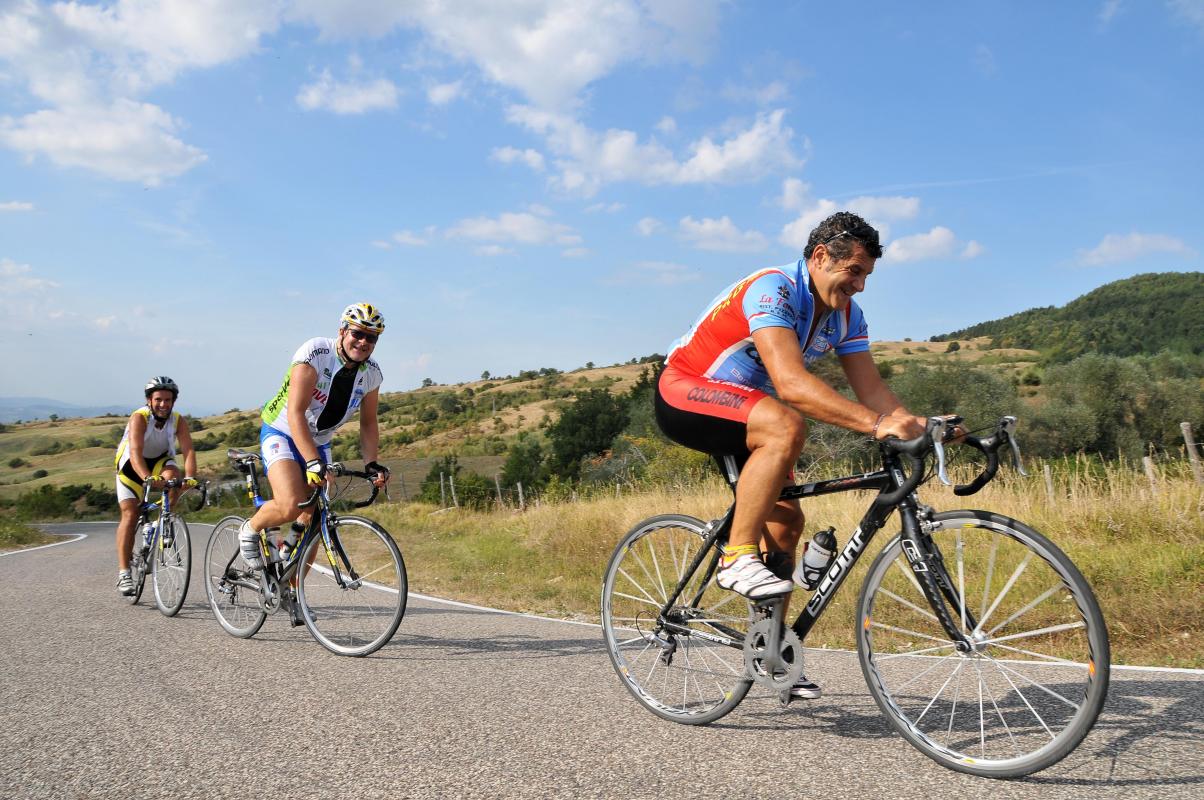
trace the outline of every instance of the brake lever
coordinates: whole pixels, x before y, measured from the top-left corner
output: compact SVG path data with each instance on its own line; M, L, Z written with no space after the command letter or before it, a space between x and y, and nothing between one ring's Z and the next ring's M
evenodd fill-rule
M1023 465L1019 448L1018 443L1015 437L1015 430L1017 423L1017 418L1013 416L1005 416L1002 421L1002 426L1007 436L1010 446L1013 458L1013 465L1021 475L1027 477L1028 474Z
M938 462L938 476L945 485L953 485L946 472L946 465L943 441L948 420L943 417L933 417L929 419L931 428L930 433Z

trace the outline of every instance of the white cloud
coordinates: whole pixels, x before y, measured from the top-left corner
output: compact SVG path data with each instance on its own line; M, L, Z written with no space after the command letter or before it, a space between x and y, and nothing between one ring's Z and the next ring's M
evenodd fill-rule
M492 160L507 164L518 162L523 163L534 171L542 171L545 165L543 155L532 149L521 150L508 146L493 149L490 156Z
M391 236L392 241L400 245L411 246L425 246L429 244L431 238L434 233L434 227L428 227L423 235L417 234L407 229L396 232Z
M606 282L612 284L659 285L666 286L677 285L698 280L699 275L688 267L677 263L660 261L641 261L611 276Z
M46 109L15 119L8 117L0 118L0 142L30 158L42 155L61 166L86 168L114 179L157 185L165 178L181 174L206 160L206 156L198 149L181 141L175 134L181 126L177 120L155 105L119 99L109 107L75 107L68 109Z
M336 81L328 70L323 70L317 81L301 88L295 98L299 106L307 111L324 110L339 114L362 114L370 111L397 108L398 88L390 81L384 78L362 83Z
M721 90L721 96L730 101L737 102L752 103L758 106L766 106L781 103L788 99L789 91L785 82L779 81L773 81L763 86L748 86L729 83Z
M513 249L505 247L501 245L492 244L478 246L474 248L474 253L481 256L492 257L504 255L513 254Z
M791 128L783 123L785 109L758 114L752 124L717 142L707 135L690 144L681 159L654 139L642 144L635 132L613 128L604 132L594 131L567 115L540 110L529 106L513 106L507 112L511 121L545 137L548 147L557 157L556 165L560 171L553 183L562 189L592 195L603 184L621 181L632 181L648 185L709 183L730 184L755 180L775 170L799 167L802 162L794 153L791 144L794 134Z
M985 251L977 241L963 243L958 240L953 231L946 227L936 226L928 232L900 238L891 242L885 249L884 256L887 261L900 263L960 257L966 259L977 257Z
M582 258L589 254L590 251L586 248L582 247L565 248L561 253L562 256L568 258Z
M13 201L0 203L0 212L26 212L34 210L34 206L31 202Z
M181 123L156 106L138 102L137 96L170 82L187 69L211 67L243 57L258 50L260 37L275 31L280 23L277 0L119 0L104 6L77 2L40 3L15 1L0 4L0 58L9 79L23 82L32 96L49 106L19 119L0 118L0 142L29 155L44 154L57 164L85 168L112 178L155 183L186 171L204 161L204 154L174 136Z
M976 69L985 76L991 77L998 73L998 65L993 51L987 45L979 44L975 49L972 61Z
M1080 250L1078 254L1078 263L1092 266L1115 262L1130 261L1158 253L1168 253L1187 256L1195 252L1180 239L1160 234L1146 234L1134 232L1126 235L1114 234L1107 234L1098 246L1089 250Z
M1199 0L1167 0L1168 6L1178 15L1204 32L1204 3Z
M8 258L0 258L0 293L9 295L19 293L38 292L44 290L58 288L59 284L50 280L34 276L31 265L17 263Z
M1120 10L1121 6L1121 0L1105 0L1099 12L1099 21L1104 25L1108 25Z
M118 320L117 315L109 315L93 319L93 323L98 329L106 331L112 326L112 324Z
M804 208L810 192L810 185L797 178L786 178L783 182L781 195L779 199L779 206L788 211L800 211Z
M800 216L784 227L778 241L796 250L802 250L806 245L811 232L820 222L838 211L847 210L858 214L877 229L881 240L888 238L891 221L913 219L919 213L920 201L915 197L893 196L860 196L841 203L828 199L820 199L803 208ZM785 185L782 193L785 199L786 191Z
M441 106L451 103L463 94L462 80L435 85L427 89L427 96L428 100L432 105Z
M584 210L588 213L603 213L612 214L622 210L625 206L620 202L613 202L609 203L593 203Z
M646 237L650 236L659 231L665 226L660 221L652 217L644 217L639 220L635 226L636 231L641 235Z
M674 134L677 130L677 125L674 118L668 115L664 116L654 125L654 129L663 134L668 135Z
M762 234L755 231L740 231L727 216L718 219L706 218L698 220L688 216L679 221L679 231L683 239L697 249L730 252L757 252L765 249L768 239Z
M477 217L462 220L445 232L449 238L482 240L496 243L503 242L532 245L556 244L570 246L580 245L583 239L568 226L550 221L534 214L524 213L504 213L495 218Z

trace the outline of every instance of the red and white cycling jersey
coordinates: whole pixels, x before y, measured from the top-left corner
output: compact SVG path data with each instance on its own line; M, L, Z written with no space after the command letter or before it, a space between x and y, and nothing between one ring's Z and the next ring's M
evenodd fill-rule
M840 355L869 351L868 328L860 308L851 300L844 310L826 312L816 325L810 341L805 341L815 313L815 303L809 287L809 277L804 260L794 264L761 269L729 286L712 301L686 334L671 345L665 364L685 373L772 392L772 384L753 343L752 332L765 327L786 327L795 330L807 364L833 350Z

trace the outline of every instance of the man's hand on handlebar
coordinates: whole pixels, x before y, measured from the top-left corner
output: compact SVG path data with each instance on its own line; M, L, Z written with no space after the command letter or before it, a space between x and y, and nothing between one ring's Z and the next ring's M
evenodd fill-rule
M889 437L906 440L910 440L925 434L927 418L913 415L901 409L897 409L881 419L877 426L875 437L879 441Z
M365 464L364 470L375 475L372 480L373 485L378 488L383 488L390 478L390 472L388 468L381 464L375 461L370 461Z

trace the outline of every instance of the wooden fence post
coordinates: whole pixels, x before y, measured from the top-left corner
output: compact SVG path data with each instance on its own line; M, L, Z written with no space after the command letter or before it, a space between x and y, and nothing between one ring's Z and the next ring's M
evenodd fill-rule
M445 481L445 475L441 470L440 475L441 502L440 507L445 508L447 507Z
M497 498L498 508L501 509L503 505L502 491L500 486L500 482L499 475L495 472L495 485L497 493Z
M523 489L521 481L517 482L518 499L519 501L519 507L520 511L525 511L525 503Z
M1201 465L1201 460L1197 448L1197 444L1194 440L1191 423L1189 422L1182 422L1180 426L1195 479L1198 484L1204 483L1204 469Z
M1154 496L1158 494L1157 477L1152 459L1148 456L1144 456L1142 459L1144 469L1150 484L1151 492Z
M1045 486L1047 495L1050 502L1054 502L1054 491L1051 468L1047 462L1043 468Z
M449 475L449 482L450 490L452 498L453 505L457 508L459 507L457 495L454 480L454 472Z

